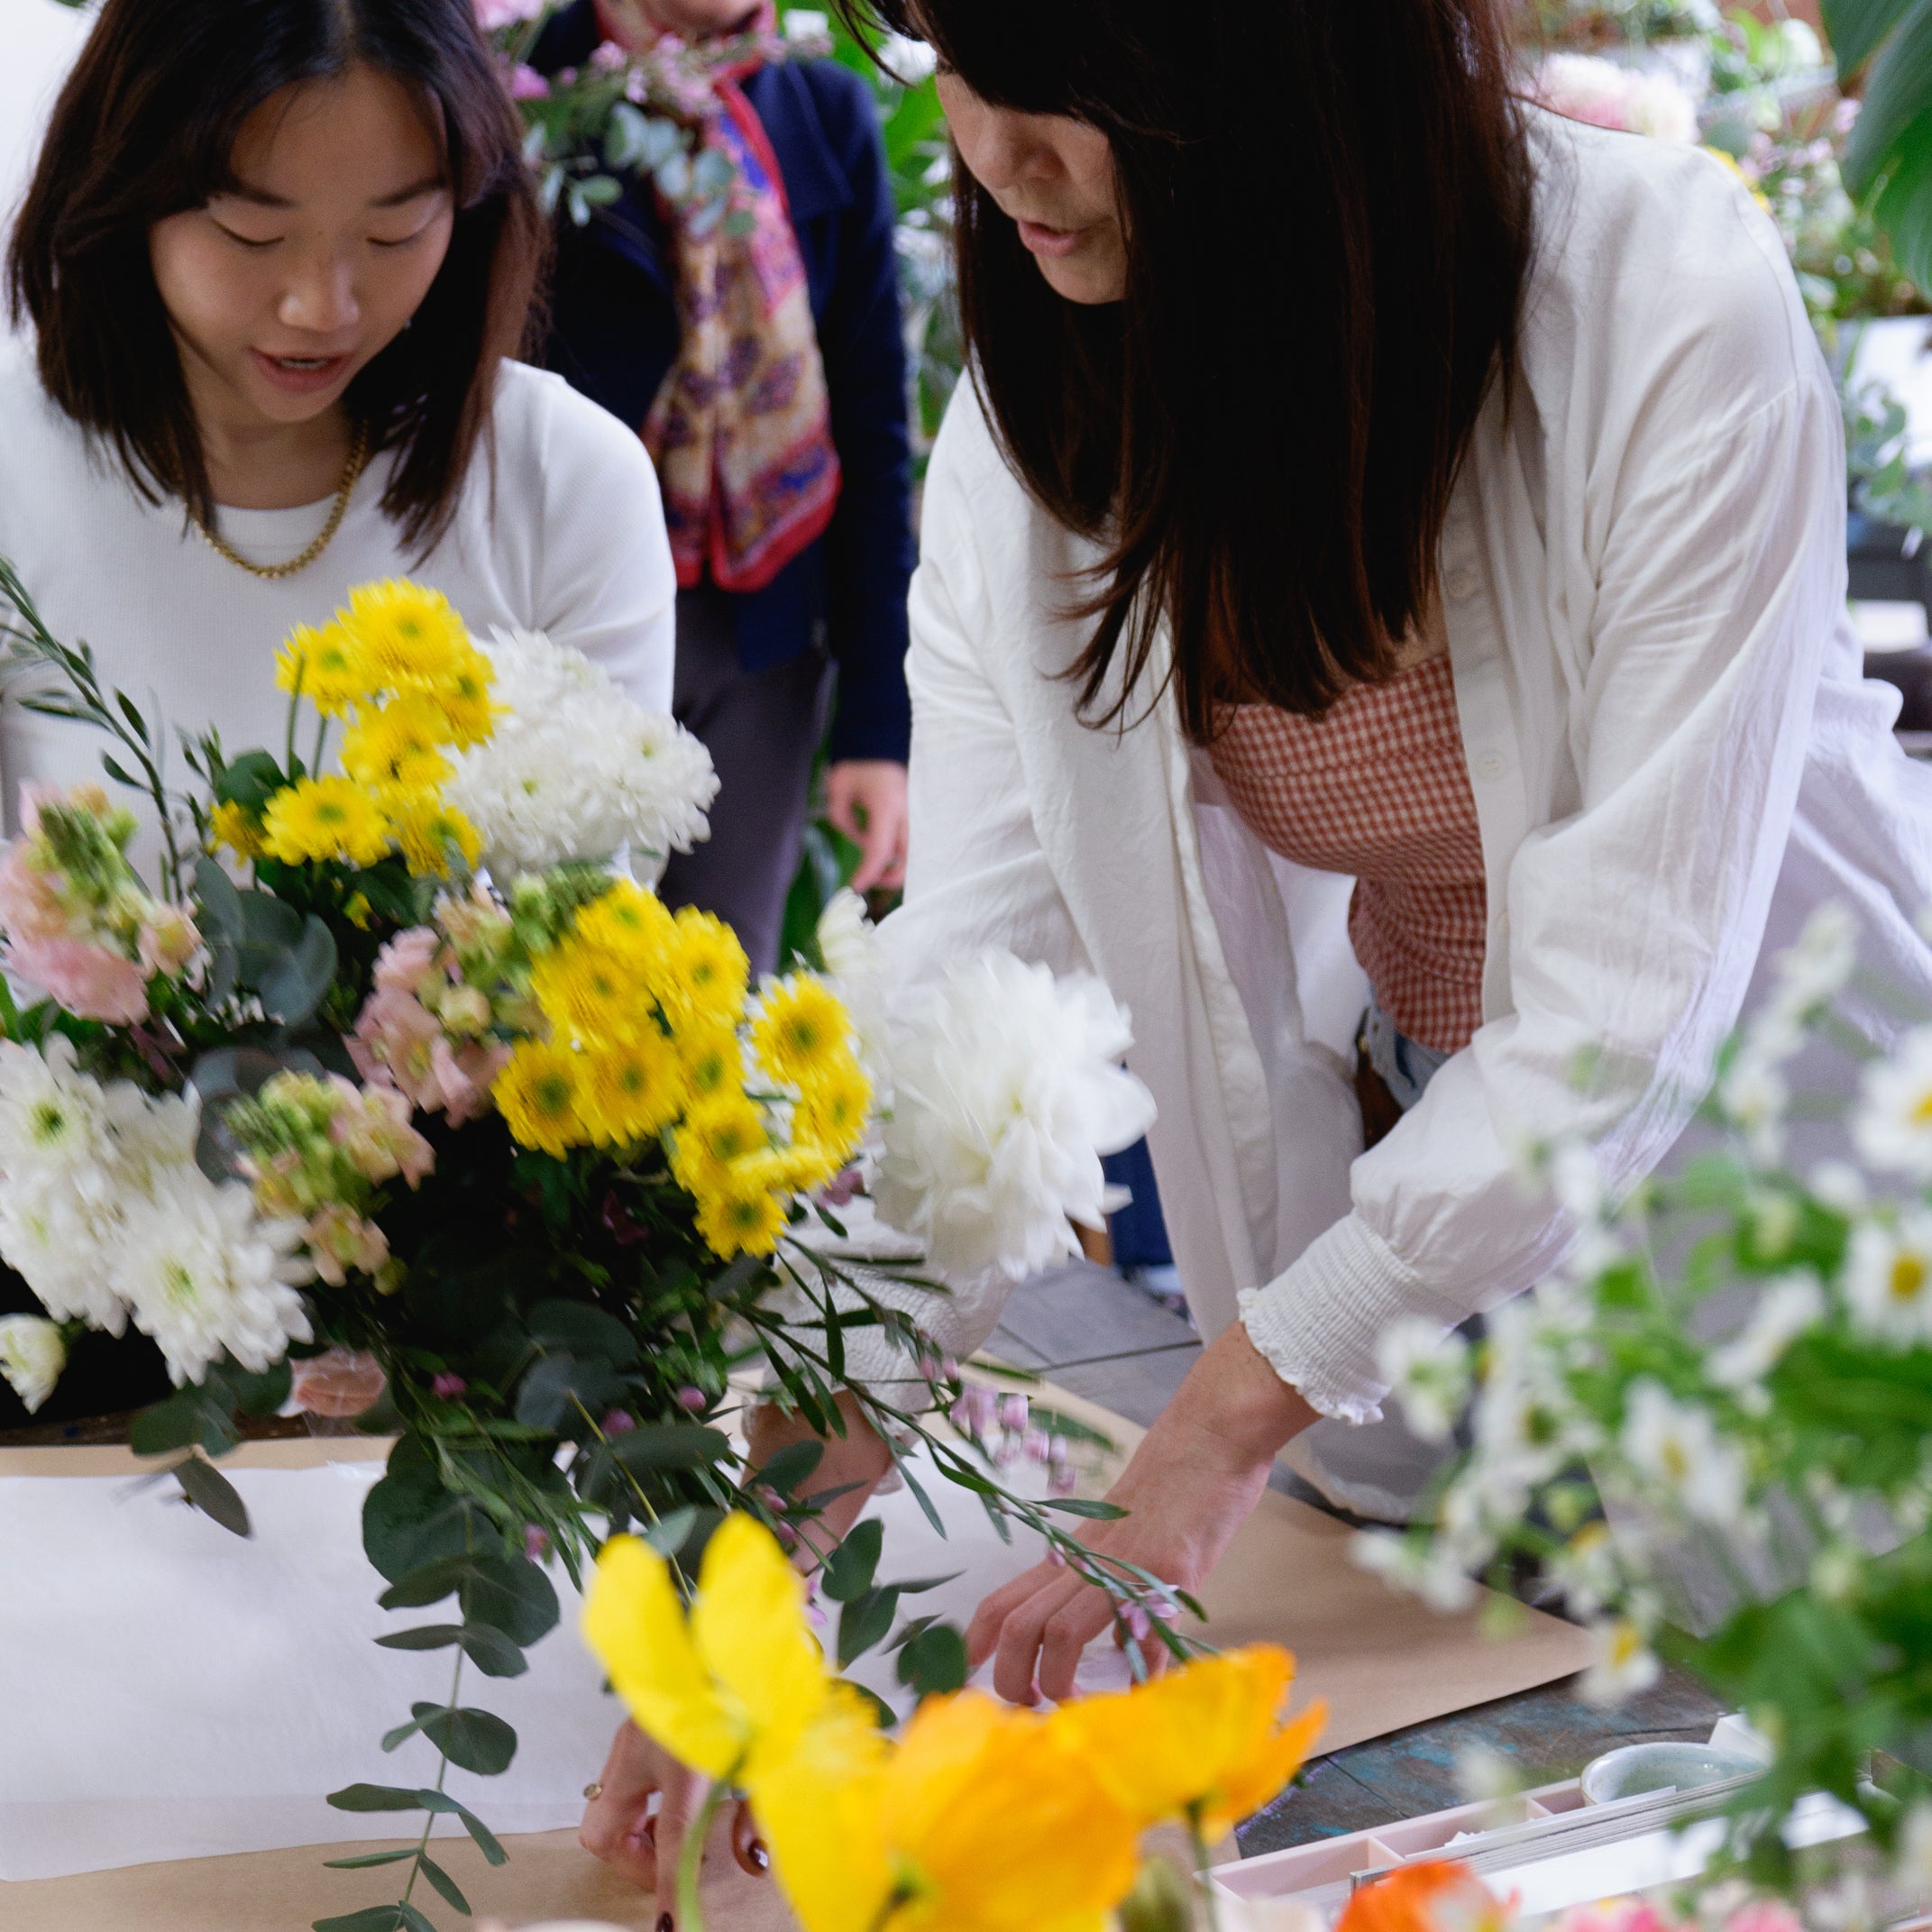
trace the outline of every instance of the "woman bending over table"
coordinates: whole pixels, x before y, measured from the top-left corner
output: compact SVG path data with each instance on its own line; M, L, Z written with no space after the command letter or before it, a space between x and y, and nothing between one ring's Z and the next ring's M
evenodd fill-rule
M479 636L496 626L539 628L597 658L641 704L669 709L675 581L653 468L634 434L555 377L517 363L546 241L514 114L466 0L107 0L56 108L6 263L13 313L32 337L0 359L0 542L56 636L92 646L104 682L151 700L162 724L213 722L231 748L279 742L284 704L271 674L275 652L296 623L325 624L355 583L407 574L443 591ZM8 701L0 716L0 787L11 831L23 783L68 784L99 776L97 739Z

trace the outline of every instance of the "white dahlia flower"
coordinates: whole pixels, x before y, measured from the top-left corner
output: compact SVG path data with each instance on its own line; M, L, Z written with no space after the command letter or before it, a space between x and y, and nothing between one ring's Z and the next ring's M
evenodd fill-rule
M445 796L476 827L483 841L483 863L503 882L520 872L540 872L569 860L605 860L623 851L657 856L685 850L708 833L706 811L719 788L710 756L700 743L669 718L639 706L583 654L536 633L498 630L485 649L495 665L494 699L507 708L490 739L462 755Z
M924 1243L932 1266L945 1275L1021 1277L1079 1251L1069 1222L1102 1224L1106 1190L1099 1156L1132 1144L1153 1120L1154 1104L1145 1087L1120 1064L1132 1040L1126 1015L1098 980L1085 975L1057 981L1049 970L999 951L952 966L942 980L919 988L892 1016L890 1080L893 1096L874 1193L883 1220Z
M151 1193L128 1202L115 1266L115 1286L132 1309L135 1324L160 1345L177 1386L197 1378L225 1351L248 1370L261 1373L281 1360L291 1340L308 1341L313 1334L297 1286L312 1277L313 1268L298 1254L304 1224L297 1219L268 1221L257 1213L249 1186L240 1182L213 1183L195 1166L157 1172Z

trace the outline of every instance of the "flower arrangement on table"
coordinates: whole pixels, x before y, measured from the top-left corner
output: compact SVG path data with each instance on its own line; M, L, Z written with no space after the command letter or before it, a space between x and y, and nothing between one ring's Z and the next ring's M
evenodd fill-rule
M243 1498L215 1466L249 1418L302 1405L398 1438L364 1511L363 1543L394 1609L456 1600L458 1617L382 1640L398 1649L453 1651L453 1688L384 1741L424 1734L449 1763L488 1775L511 1762L515 1732L461 1699L464 1671L514 1676L560 1614L546 1561L580 1580L607 1537L635 1528L686 1576L719 1526L745 1511L818 1548L815 1442L796 1444L751 1475L725 1426L746 1400L731 1378L762 1363L769 1400L835 1435L850 1332L884 1328L926 1400L978 1414L957 1371L883 1292L914 1268L1022 1271L1076 1247L1067 1214L1094 1219L1103 1192L1098 1153L1140 1134L1151 1106L1119 1062L1130 1037L1104 990L999 956L965 960L898 1011L879 984L856 904L835 905L824 938L842 980L802 969L752 988L744 951L719 920L664 907L627 865L699 837L716 782L696 740L629 701L592 663L537 636L502 633L481 645L440 593L404 581L361 587L328 626L295 631L276 663L289 716L279 754L185 736L190 788L170 789L162 734L42 623L23 584L0 562L9 700L108 734L105 776L146 799L160 842L157 891L135 873L136 815L98 785L32 797L0 864L0 1251L45 1307L0 1322L0 1369L32 1408L46 1398L79 1331L140 1329L160 1346L177 1393L133 1419L132 1447L165 1454L191 1502L245 1534ZM1167 1618L1186 1598L1082 1546L1060 1522L1119 1512L1060 1492L1038 1504L1008 1494L977 1451L863 1387L852 1391L917 1491L911 1447L1114 1594L1132 1658L1147 1638L1186 1654ZM840 1662L891 1634L902 1590L865 1577L841 1600ZM331 1800L344 1809L456 1815L492 1858L501 1848L438 1787L353 1786ZM964 1680L958 1636L939 1629L902 1647L901 1680L925 1691ZM895 1228L857 1248L840 1213L866 1180ZM419 1927L409 1893L343 1925ZM455 1904L424 1839L411 1870Z
M1932 1789L1923 1748L1932 1699L1932 1026L1906 1030L1891 1055L1864 1063L1843 1151L1799 1174L1790 1159L1804 1113L1793 1088L1864 1039L1836 1017L1844 1001L1896 1012L1884 990L1856 980L1850 917L1828 907L1778 961L1775 991L1723 1056L1708 1112L1716 1144L1680 1172L1614 1200L1587 1149L1543 1149L1535 1166L1582 1232L1561 1277L1494 1314L1480 1349L1400 1324L1383 1338L1383 1364L1414 1430L1445 1442L1473 1391L1472 1446L1452 1467L1429 1528L1362 1539L1366 1561L1448 1607L1469 1599L1471 1573L1527 1559L1596 1629L1599 1653L1585 1689L1606 1702L1647 1686L1668 1657L1744 1712L1774 1749L1771 1768L1735 1800L1732 1851L1753 1877L1778 1887L1799 1882L1779 1824L1803 1794L1823 1790L1861 1812L1907 1897L1932 1894Z
M1326 1716L1319 1702L1284 1720L1293 1658L1265 1644L1196 1661L1129 1692L1077 1699L1043 1716L973 1691L927 1697L897 1742L887 1741L859 1692L828 1671L807 1618L804 1587L773 1534L742 1515L730 1517L710 1542L688 1613L670 1564L646 1543L627 1536L607 1543L584 1608L584 1634L639 1726L711 1781L705 1809L687 1836L675 1882L678 1923L703 1932L698 1868L712 1817L734 1791L746 1794L777 1882L805 1932L1034 1932L1044 1926L1099 1932L1131 1893L1131 1923L1147 1932L1193 1925L1186 1892L1165 1861L1142 1862L1139 1841L1156 1824L1182 1825L1204 1864L1208 1844L1279 1792L1302 1764Z

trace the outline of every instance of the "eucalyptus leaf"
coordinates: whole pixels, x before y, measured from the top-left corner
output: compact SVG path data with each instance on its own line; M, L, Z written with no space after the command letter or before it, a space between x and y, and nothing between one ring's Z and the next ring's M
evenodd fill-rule
M850 1531L825 1565L821 1586L822 1595L833 1601L848 1604L871 1589L883 1547L884 1523L875 1517L859 1523Z
M370 1908L347 1915L312 1921L312 1932L400 1932L405 1923L399 1905L390 1904Z
M856 1659L884 1640L890 1631L899 1601L897 1590L888 1587L869 1590L846 1605L839 1617L838 1653L840 1668L848 1668Z
M465 1897L453 1878L425 1851L419 1855L418 1867L424 1876L452 1908L466 1916L470 1914L471 1908Z
M252 1536L252 1528L246 1506L235 1488L203 1457L191 1454L172 1468L185 1495L194 1506L235 1535L245 1538Z
M358 1781L328 1795L325 1802L335 1808L356 1813L372 1813L425 1809L420 1791Z
M333 933L320 919L310 914L302 927L298 941L259 978L258 986L265 1009L287 1027L300 1027L310 1018L333 983L338 966L338 951Z
M423 1734L457 1767L480 1775L497 1775L508 1769L515 1755L517 1739L513 1727L494 1714L472 1708L439 1708L426 1711L417 1707Z

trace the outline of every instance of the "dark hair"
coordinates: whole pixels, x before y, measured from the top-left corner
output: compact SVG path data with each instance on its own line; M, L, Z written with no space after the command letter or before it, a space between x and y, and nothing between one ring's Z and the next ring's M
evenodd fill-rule
M957 242L962 314L973 376L1011 464L1054 517L1107 546L1081 612L1099 623L1073 671L1090 714L1125 652L1115 720L1147 668L1161 616L1171 621L1181 717L1197 740L1212 737L1219 700L1232 696L1319 713L1351 682L1388 675L1396 643L1427 615L1435 591L1436 549L1453 480L1494 372L1509 380L1531 243L1528 165L1503 30L1488 0L838 0L848 18L926 39L977 96L1002 107L1078 118L1109 137L1129 257L1124 301L1085 307L1053 295L1008 218L963 167L957 170Z
M416 320L360 371L344 397L351 417L369 427L373 445L400 451L381 505L411 545L426 551L447 527L478 441L488 442L499 363L524 343L548 234L521 151L519 122L480 35L470 0L108 0L57 104L6 262L9 306L16 323L31 317L37 334L39 374L49 394L76 421L107 443L150 500L176 494L205 522L214 516L207 472L175 343L150 263L149 229L234 186L230 159L243 121L277 90L367 64L411 83L439 120L457 212L447 255Z

